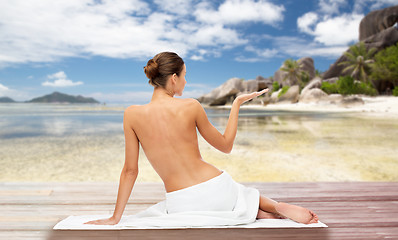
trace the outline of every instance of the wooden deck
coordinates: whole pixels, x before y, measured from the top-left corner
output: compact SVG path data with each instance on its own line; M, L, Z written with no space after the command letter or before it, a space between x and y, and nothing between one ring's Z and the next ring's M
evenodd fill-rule
M330 228L314 229L202 229L168 230L75 231L63 230L53 231L52 227L60 220L70 215L105 214L111 214L113 210L116 196L117 184L109 183L0 183L0 239L52 239L56 240L69 239L203 239L371 239L398 239L398 182L346 182L326 183L250 183L244 184L259 189L261 193L276 200L300 205L311 209L317 213L321 221L327 224ZM132 197L126 209L125 214L133 214L164 199L164 193L163 186L158 183L138 183L135 187Z

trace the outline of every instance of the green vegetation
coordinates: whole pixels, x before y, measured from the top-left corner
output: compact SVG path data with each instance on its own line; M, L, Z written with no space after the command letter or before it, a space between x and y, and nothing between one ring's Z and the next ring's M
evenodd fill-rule
M301 83L300 87L303 88L304 88L306 84L310 81L310 78L309 73L305 71L301 71Z
M363 42L359 42L359 44L353 45L350 47L350 51L345 52L344 54L348 59L338 64L346 66L343 71L349 73L351 77L358 80L363 82L368 83L368 77L370 70L371 64L375 62L372 58L376 51L375 47L369 50L368 50Z
M396 86L393 90L392 94L394 95L392 96L397 96L398 98L398 86Z
M283 66L281 69L283 71L287 72L287 76L282 80L285 81L288 79L290 79L292 85L296 83L301 83L301 73L300 66L298 62L292 59L286 59Z
M355 81L353 77L349 76L343 76L345 77L340 77L338 81L334 84L327 82L323 82L321 88L323 91L329 94L338 93L343 95L358 94L372 95L371 96L377 95L377 92L370 83L367 83Z
M278 82L274 81L272 84L272 92L274 92L278 91L280 87Z
M321 90L328 94L334 94L338 93L338 89L337 84L333 84L328 82L322 82Z
M374 57L374 62L371 66L372 71L371 76L372 80L376 82L379 81L384 81L391 82L394 86L398 86L398 42L397 44L389 47L380 51Z
M301 66L298 61L292 59L289 59L285 60L284 64L281 70L287 73L287 74L283 80L285 82L288 78L290 81L289 85L294 85L298 84L302 89L310 80L310 77L308 72L301 70Z
M278 94L278 98L279 98L288 91L289 87L290 86L286 86L282 87L282 89L280 93Z

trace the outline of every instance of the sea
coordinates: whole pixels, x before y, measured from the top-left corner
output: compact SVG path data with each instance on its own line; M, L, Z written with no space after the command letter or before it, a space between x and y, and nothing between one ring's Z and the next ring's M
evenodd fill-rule
M235 180L242 182L368 181L398 181L398 121L385 117L376 117L360 115L348 112L287 111L268 109L265 105L264 109L251 109L241 108L236 139L232 152L228 154L218 151L205 141L198 132L199 146L203 159L221 169L229 172ZM0 182L117 182L124 162L123 112L126 106L120 105L1 103L0 110ZM148 162L144 153L140 147L138 182L160 182L161 180ZM228 121L229 109L215 108L205 108L211 122L222 134Z

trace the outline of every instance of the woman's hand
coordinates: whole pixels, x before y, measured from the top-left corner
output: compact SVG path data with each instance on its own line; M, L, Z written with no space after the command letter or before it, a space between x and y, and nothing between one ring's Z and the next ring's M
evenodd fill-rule
M84 223L85 224L102 225L113 225L117 224L120 220L115 219L117 218L111 217L110 218L104 219L95 220Z
M248 94L243 94L238 96L234 101L237 101L239 104L240 105L249 100L253 99L253 98L261 95L269 91L267 90L269 89L263 89L262 91L250 93Z

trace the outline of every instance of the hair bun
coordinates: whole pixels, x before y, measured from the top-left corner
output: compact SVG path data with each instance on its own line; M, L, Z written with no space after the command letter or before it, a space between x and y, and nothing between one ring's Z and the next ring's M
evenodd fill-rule
M148 61L146 66L144 67L144 71L149 80L148 83L155 87L159 87L166 88L167 83L170 75L177 74L177 77L181 73L184 67L184 61L176 53L170 52L161 52Z
M148 64L144 67L144 71L148 79L153 80L157 77L159 76L159 72L158 65L153 59L151 59L146 63Z

